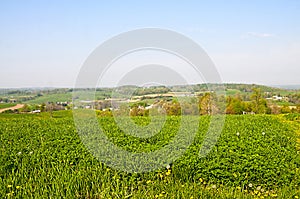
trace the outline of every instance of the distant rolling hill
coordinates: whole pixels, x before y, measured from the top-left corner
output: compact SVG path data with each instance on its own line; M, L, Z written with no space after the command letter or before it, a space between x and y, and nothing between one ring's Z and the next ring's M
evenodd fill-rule
M298 89L296 90L300 89L300 84L298 85L272 85L272 87L274 87L286 89Z
M115 91L120 89L128 93L132 93L133 96L142 96L148 94L162 94L172 92L182 92L189 91L202 93L208 91L210 86L211 86L218 90L225 90L226 96L233 96L239 94L239 95L250 96L254 88L258 88L262 91L260 92L269 93L268 95L279 95L286 96L291 94L300 93L300 85L278 85L270 86L251 84L227 83L222 84L205 84L183 85L177 85L165 87L164 86L148 87L128 86L124 86L116 88L97 88L96 90L95 99L103 99L111 97L111 93ZM39 104L49 102L59 102L72 101L73 95L73 89L69 88L28 88L24 89L4 89L0 90L0 101L7 102L11 101L11 99L14 99L14 103L19 102L17 103Z

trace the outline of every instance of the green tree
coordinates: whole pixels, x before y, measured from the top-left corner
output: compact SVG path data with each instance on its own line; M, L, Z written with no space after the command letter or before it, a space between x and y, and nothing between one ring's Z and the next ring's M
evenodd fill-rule
M22 107L24 108L21 108L21 112L30 112L31 110L30 106L26 104Z
M281 107L280 112L283 114L287 113L291 113L291 110L288 105L285 105Z
M167 102L163 104L163 108L164 108L168 116L169 115L181 115L181 108L180 103L176 100L172 100L171 102Z
M230 95L227 99L226 115L227 114L242 114L244 110L245 112L246 110L245 103L243 102L241 97L238 95L234 97L230 97Z
M53 117L53 112L55 105L53 102L48 102L48 104L46 106L46 112L47 110L50 114L50 117Z
M45 112L46 110L46 104L44 103L42 103L40 107L41 112Z
M199 99L199 109L200 115L210 115L215 114L219 112L219 109L217 105L217 98L215 94L210 93L206 93L201 97Z
M253 112L254 112L258 114L262 114L270 112L270 111L267 105L267 102L262 96L261 90L258 88L253 88L253 91L251 96L252 102L253 107L252 105Z

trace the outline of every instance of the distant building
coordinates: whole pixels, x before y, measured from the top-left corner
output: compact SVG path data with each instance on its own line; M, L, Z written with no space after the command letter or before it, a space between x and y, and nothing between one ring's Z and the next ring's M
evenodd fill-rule
M255 114L253 111L249 112L243 111L243 115L247 114L251 114L251 115Z
M288 97L284 97L275 95L273 96L265 99L268 99L266 100L280 101L288 101Z
M283 97L275 95L275 96L272 97L272 99L277 101L278 100L282 100L283 98Z

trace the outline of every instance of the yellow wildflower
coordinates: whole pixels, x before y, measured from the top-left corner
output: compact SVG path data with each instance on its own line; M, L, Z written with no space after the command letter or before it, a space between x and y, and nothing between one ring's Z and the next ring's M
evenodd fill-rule
M257 195L260 196L261 194L259 191Z
M166 173L167 176L171 174L171 170L168 170Z

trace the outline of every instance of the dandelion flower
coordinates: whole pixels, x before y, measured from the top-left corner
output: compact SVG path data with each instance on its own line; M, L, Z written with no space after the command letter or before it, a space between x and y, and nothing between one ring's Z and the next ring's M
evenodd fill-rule
M261 194L261 192L258 192L257 196L260 196Z
M167 176L171 174L171 170L168 170L166 173Z

